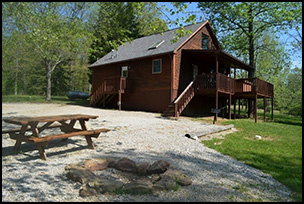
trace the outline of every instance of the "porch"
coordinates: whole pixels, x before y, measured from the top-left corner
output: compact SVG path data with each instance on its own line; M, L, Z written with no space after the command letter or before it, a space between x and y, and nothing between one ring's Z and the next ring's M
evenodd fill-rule
M252 67L242 62L236 58L220 50L187 49L189 50L183 50L181 63L180 74L183 78L179 80L179 85L178 96L169 106L164 115L169 115L174 113L174 117L178 117L195 95L205 96L210 98L215 98L214 105L210 109L215 113L215 121L217 120L218 114L223 107L219 107L219 99L227 98L228 104L226 104L228 111L228 118L231 119L231 104L236 105L236 100L245 99L250 104L248 110L248 116L250 116L253 107L254 120L257 121L257 102L258 98L263 98L266 105L265 100L271 98L272 110L273 110L273 85L265 81L258 78L236 78L237 75L244 75L243 71L249 72L254 70ZM265 113L267 107L264 104L264 111ZM253 100L254 106L250 105ZM222 101L220 106L223 106ZM273 118L273 111L272 112L272 120ZM234 112L234 119L236 115Z

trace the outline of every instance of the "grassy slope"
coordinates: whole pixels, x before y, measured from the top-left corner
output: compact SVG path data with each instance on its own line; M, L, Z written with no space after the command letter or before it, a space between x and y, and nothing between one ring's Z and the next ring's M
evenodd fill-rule
M224 124L233 124L239 131L225 136L224 140L216 139L202 142L207 146L216 150L224 154L229 155L235 158L259 169L266 173L271 174L276 179L291 189L295 194L295 201L302 201L302 119L275 113L274 118L274 122L262 122L262 112L261 114L258 123L255 123L253 119L240 119L221 122ZM261 140L255 139L255 135L259 135L263 138Z

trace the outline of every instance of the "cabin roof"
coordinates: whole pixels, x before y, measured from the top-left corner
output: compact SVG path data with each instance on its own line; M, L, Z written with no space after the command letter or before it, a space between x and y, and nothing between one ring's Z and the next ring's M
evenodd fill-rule
M184 26L185 30L190 30L193 32L189 35L186 35L178 39L178 41L172 44L171 41L174 37L175 32L178 28L166 31L162 33L154 34L147 36L135 39L131 42L127 42L123 45L119 46L117 52L116 50L107 54L89 66L89 68L101 65L109 64L128 60L156 55L172 52L185 42L192 34L202 26L208 22L209 21L203 22Z

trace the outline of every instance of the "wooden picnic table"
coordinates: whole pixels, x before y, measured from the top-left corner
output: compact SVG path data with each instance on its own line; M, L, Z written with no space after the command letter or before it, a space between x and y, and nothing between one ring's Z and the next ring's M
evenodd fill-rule
M18 125L22 125L16 129L2 130L2 134L8 133L11 139L16 140L14 148L15 150L19 150L22 142L30 143L34 143L37 147L39 151L40 158L46 160L45 148L51 140L61 139L65 140L70 137L77 136L85 136L89 149L94 149L94 145L92 141L91 137L97 138L101 132L107 132L111 130L107 129L103 129L87 130L85 122L91 119L95 119L99 116L94 115L74 114L69 115L57 115L49 116L27 117L16 117L3 119L4 122L13 124ZM47 135L40 135L43 130L51 128L60 128L62 133L63 134ZM75 128L73 127L77 121L80 123L81 129ZM28 131L30 131L30 135L24 134Z

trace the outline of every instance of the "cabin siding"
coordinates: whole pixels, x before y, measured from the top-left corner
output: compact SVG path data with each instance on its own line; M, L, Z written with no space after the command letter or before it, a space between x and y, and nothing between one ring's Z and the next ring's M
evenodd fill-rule
M132 92L125 92L122 96L122 109L135 110L141 110L157 112L161 112L167 107L170 102L171 96L171 72L172 54L164 54L155 56L133 60L112 64L110 64L92 68L93 70L93 78L92 83L94 88L93 91L99 86L104 79L111 77L116 77L121 75L121 66L127 66L129 67L128 71L127 84L130 84ZM162 59L162 66L161 73L152 74L152 61L156 59ZM109 107L115 107L117 102L117 97L114 97L110 103L109 102Z
M185 49L201 49L201 45L202 35L203 34L209 37L209 41L208 45L209 49L215 50L216 49L215 44L212 39L209 31L206 26L203 26L196 34L191 37L191 39L178 49L175 55L175 67L174 71L172 94L174 99L178 97L178 94L186 87L180 87L180 84L183 84L187 82L180 82L180 79L184 79L184 77L181 77L181 73L182 55L182 50Z

